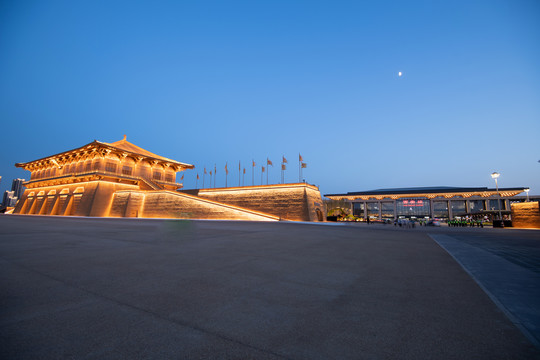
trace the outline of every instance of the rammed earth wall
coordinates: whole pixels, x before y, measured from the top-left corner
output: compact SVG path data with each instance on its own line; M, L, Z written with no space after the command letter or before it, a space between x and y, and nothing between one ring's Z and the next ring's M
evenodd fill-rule
M277 217L247 209L243 209L229 204L225 204L183 193L167 191L120 191L115 193L109 216L116 217L172 218L187 219L241 220L268 221L275 221L280 219Z
M513 227L518 228L540 228L540 211L539 202L526 202L522 203L515 203L511 204L512 218L512 223Z
M289 184L245 187L210 189L202 189L197 192L199 197L213 200L245 208L263 212L277 216L284 220L303 221L323 221L322 215L324 212L323 203L318 188L312 185L301 183L296 184Z

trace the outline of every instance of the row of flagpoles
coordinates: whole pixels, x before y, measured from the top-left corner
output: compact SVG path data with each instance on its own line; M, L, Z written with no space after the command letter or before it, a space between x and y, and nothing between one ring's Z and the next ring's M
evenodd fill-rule
M210 182L209 187L212 187L212 175L213 177L213 187L216 188L216 180L217 168L214 164L214 169L209 171L204 167L202 178L202 188L205 188L206 175L210 175ZM273 166L272 162L268 157L266 160L266 164L261 166L261 180L260 184L263 185L263 176L266 171L266 184L269 185L269 166ZM246 167L242 168L240 160L239 162L238 167L239 176L238 181L238 186L245 186L245 181ZM281 184L285 183L285 172L287 168L288 160L282 155L281 170ZM299 182L302 182L302 169L307 168L307 164L304 162L303 158L299 153ZM228 187L228 173L229 175L228 163L226 163L224 168L225 172L225 187ZM255 173L256 162L252 160L252 185L255 185L254 179L255 179L254 173ZM201 179L198 172L196 175L196 187L198 190L198 181ZM183 180L184 176L183 174L180 180Z

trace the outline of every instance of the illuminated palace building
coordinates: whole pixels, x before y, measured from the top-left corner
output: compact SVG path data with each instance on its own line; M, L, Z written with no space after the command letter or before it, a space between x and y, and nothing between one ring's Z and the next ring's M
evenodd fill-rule
M451 219L461 216L479 216L499 214L507 215L511 213L510 206L511 202L525 202L525 196L515 196L527 190L524 188L506 188L492 189L485 187L466 188L458 187L419 187L410 188L384 189L360 192L351 192L344 194L330 194L325 196L333 200L345 200L352 203L353 215L366 219L368 217L375 219L415 218L428 218Z
M194 219L222 219L272 221L280 220L323 221L323 205L318 187L304 183L213 189L182 190L182 184L176 182L177 173L193 168L195 166L159 156L129 142L125 139L111 143L95 141L78 148L25 163L19 163L15 165L31 172L31 179L24 183L26 190L13 210L14 214L72 216L169 218Z

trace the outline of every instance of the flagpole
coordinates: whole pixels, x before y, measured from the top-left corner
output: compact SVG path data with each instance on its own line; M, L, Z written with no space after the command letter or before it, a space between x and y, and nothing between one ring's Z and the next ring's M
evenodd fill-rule
M255 163L253 159L252 160L252 186L254 186L254 169L255 165L254 165Z
M216 165L215 163L214 174L214 187L215 189L217 173Z
M268 156L267 158L267 184L268 186L268 181L269 171Z
M198 176L199 176L197 172L196 185L196 189L198 189Z
M206 173L206 169L204 166L203 179L203 184L202 188L204 189L205 185L205 177Z
M239 185L238 185L240 188L241 182L240 184L241 178L241 163L239 160Z
M300 161L301 156L299 152L299 184L301 181L301 159Z

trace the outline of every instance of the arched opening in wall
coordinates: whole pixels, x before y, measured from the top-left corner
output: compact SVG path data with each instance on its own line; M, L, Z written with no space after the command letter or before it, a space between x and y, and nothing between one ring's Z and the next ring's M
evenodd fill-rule
M82 193L78 193L73 195L71 200L72 202L71 207L69 210L69 215L75 215L77 214L77 210L81 201L82 197Z
M50 215L51 215L57 202L56 192L57 191L53 189L48 192L47 195L46 205L44 207L43 214Z
M29 214L40 214L45 201L45 192L43 191L39 191L35 200L29 212Z
M28 210L30 209L32 204L34 200L35 192L34 193L33 191L29 193L25 201L24 202L22 207L20 211L20 214L27 214Z
M323 214L323 212L318 208L317 207L316 212L318 221L324 221Z

